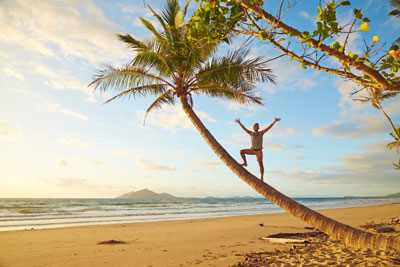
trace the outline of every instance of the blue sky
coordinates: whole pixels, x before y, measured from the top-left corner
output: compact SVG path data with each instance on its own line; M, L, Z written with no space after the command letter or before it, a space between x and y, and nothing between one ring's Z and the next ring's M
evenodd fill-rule
M96 71L104 64L120 65L129 61L134 54L115 38L115 33L129 33L139 39L149 38L149 33L140 25L139 16L155 21L141 1L49 1L4 0L0 4L0 91L0 197L114 197L127 192L148 188L157 192L166 192L179 196L258 196L255 192L235 176L218 159L185 117L179 106L168 106L149 115L145 128L142 125L144 111L152 99L119 100L107 105L101 105L112 94L104 95L87 87ZM270 125L275 116L283 118L264 138L264 160L267 182L289 196L298 197L360 195L382 195L398 192L400 187L399 173L391 166L399 156L384 147L390 141L388 125L381 115L369 105L362 105L348 96L355 86L336 77L311 70L302 70L298 64L285 57L270 63L278 80L277 85L259 84L257 90L267 104L263 107L245 107L209 98L195 98L195 110L209 129L233 156L239 160L239 150L249 146L250 140L233 120L238 117L249 128L255 121L264 126ZM341 21L348 21L352 13L352 7L362 7L365 15L371 19L369 32L355 35L349 40L352 51L362 51L363 38L369 43L374 35L390 44L400 33L400 22L386 16L390 8L387 1L351 1L353 5L338 14ZM310 29L315 21L315 1L301 1L285 17L284 22L304 30ZM277 51L270 46L255 40L251 46L250 56L276 57ZM398 96L384 105L398 126L400 117ZM259 176L257 163L254 157L249 159L249 170ZM243 39L238 39L230 47L222 44L219 54L240 45ZM164 0L145 1L157 10L163 6Z

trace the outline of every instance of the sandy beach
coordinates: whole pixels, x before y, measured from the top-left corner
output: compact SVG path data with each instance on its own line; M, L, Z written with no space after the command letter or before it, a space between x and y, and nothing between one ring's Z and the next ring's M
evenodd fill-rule
M286 213L276 214L244 216L220 218L157 222L75 227L35 230L27 230L0 232L0 267L57 266L250 266L400 266L400 256L390 252L362 250L354 250L343 245L320 234L314 235L315 231L306 229L306 224ZM377 206L323 210L322 213L339 221L357 227L368 224L388 224L392 218L400 218L400 203ZM264 241L262 237L279 233L303 233L305 239L309 235L311 244L294 248L289 244L275 244ZM399 234L399 225L392 225L396 232L387 234Z

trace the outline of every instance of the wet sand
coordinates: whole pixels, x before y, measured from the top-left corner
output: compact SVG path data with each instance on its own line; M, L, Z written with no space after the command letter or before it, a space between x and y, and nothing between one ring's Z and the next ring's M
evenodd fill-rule
M322 235L313 236L313 230L304 229L308 225L286 213L276 214L189 220L90 226L84 226L50 229L0 232L0 267L61 266L200 266L333 266L353 266L354 262L359 266L396 266L397 255L393 255L387 252L347 249L341 244ZM400 218L400 204L391 204L378 206L323 210L322 213L339 221L357 227L372 222L376 224L387 223L393 218ZM310 244L293 248L291 244L276 244L265 241L262 237L280 233L306 233L310 235ZM396 232L388 234L400 234L396 224Z

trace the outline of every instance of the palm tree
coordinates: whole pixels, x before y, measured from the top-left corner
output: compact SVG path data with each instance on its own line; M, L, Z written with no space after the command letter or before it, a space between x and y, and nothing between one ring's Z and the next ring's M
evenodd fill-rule
M223 56L214 56L218 45L208 43L204 40L191 40L188 34L188 29L184 23L184 19L188 5L181 11L177 0L167 0L166 8L159 14L149 7L154 16L161 25L162 31L157 30L148 20L140 18L144 26L153 34L153 38L143 41L138 40L129 35L118 35L119 39L124 42L136 53L132 61L121 69L109 66L99 72L91 84L94 88L104 92L114 88L119 93L105 102L107 103L121 97L154 96L156 100L147 108L146 116L151 111L160 107L164 104L174 104L178 100L185 113L210 147L216 154L235 174L258 192L295 216L335 238L343 240L346 244L356 247L381 248L400 248L400 239L389 238L382 235L376 235L359 230L330 219L296 202L260 180L245 169L223 148L208 130L193 110L193 95L205 95L245 104L262 104L261 98L255 94L255 84L259 81L264 81L274 82L274 77L267 65L267 61L259 57L251 59L245 59L248 51L241 49L229 53Z
M396 9L391 10L388 15L393 16L399 18L400 18L400 0L390 0L390 5L394 7Z
M394 141L391 142L387 144L387 147L391 150L395 148L396 148L397 153L400 153L400 140L392 133L389 134L393 137ZM395 129L398 135L400 135L400 127L399 127Z

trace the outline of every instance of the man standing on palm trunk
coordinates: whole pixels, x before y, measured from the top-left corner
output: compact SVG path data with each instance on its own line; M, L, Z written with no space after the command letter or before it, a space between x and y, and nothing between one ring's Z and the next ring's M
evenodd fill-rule
M251 149L244 149L240 151L240 154L244 162L244 163L240 164L245 167L247 166L246 154L249 155L256 155L258 163L259 163L261 176L261 180L263 183L264 171L263 158L263 154L262 150L263 148L262 144L263 140L263 135L269 130L273 127L276 122L280 121L280 118L275 118L274 122L269 125L268 127L261 131L259 131L259 124L257 123L256 122L253 126L254 133L246 128L240 121L240 119L236 119L235 122L239 124L243 130L251 136L251 142L252 144Z

